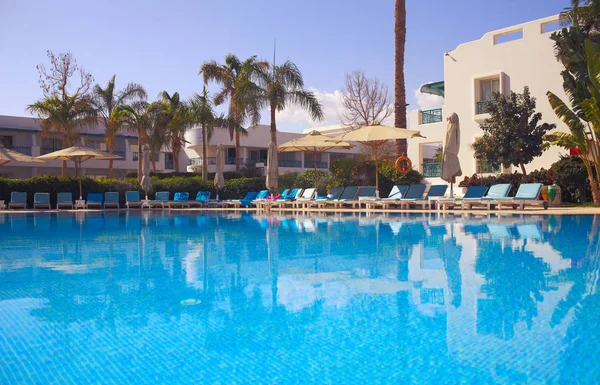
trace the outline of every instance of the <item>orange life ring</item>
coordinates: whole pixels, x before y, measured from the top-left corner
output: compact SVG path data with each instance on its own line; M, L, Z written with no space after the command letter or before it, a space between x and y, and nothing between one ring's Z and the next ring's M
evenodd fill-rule
M396 170L404 175L408 174L412 168L412 163L409 158L403 155L402 155L396 159L395 166Z

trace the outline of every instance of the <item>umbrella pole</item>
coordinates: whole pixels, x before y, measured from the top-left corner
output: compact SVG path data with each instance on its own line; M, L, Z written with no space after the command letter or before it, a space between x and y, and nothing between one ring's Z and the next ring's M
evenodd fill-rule
M79 199L82 200L82 181L81 164L81 160L79 160L78 162L77 160L78 165L79 179L80 195Z
M379 187L378 168L378 145L374 146L375 160L375 164L376 182L376 197L379 198Z
M314 171L314 175L315 193L317 190L317 172L316 155L316 148L314 148L313 153L313 161ZM318 196L318 193L317 194Z

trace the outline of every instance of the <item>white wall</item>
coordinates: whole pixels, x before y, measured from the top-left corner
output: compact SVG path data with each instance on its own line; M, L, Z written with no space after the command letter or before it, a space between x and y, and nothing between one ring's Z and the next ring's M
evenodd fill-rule
M471 147L475 139L483 135L478 125L489 115L476 115L476 104L478 97L477 79L493 76L500 76L501 92L508 94L510 90L521 94L525 85L529 86L532 96L537 99L537 111L542 113L542 122L555 123L560 131L567 131L566 127L556 116L550 106L546 95L546 91L552 91L561 98L565 97L560 74L563 68L554 55L553 43L550 39L551 32L542 33L542 25L558 20L558 15L486 33L481 39L462 44L444 56L445 104L443 110L443 122L424 125L419 124L419 111L411 111L411 128L420 131L427 139L417 139L409 141L409 156L415 164L422 163L423 151L421 144L445 140L446 120L454 111L459 115L461 134L461 147L459 155L464 175L472 175L477 170ZM565 153L565 150L554 147L526 166L528 172L542 167L547 168L558 159L560 153ZM523 34L522 39L494 45L496 36L522 28Z

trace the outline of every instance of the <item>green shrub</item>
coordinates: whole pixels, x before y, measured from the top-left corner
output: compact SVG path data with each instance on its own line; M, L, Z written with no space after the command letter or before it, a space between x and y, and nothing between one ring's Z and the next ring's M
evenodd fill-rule
M556 162L550 167L556 178L556 183L561 189L561 193L563 202L576 203L583 203L588 201L588 199L591 195L591 189L587 172L582 160L578 157L563 157L558 161Z

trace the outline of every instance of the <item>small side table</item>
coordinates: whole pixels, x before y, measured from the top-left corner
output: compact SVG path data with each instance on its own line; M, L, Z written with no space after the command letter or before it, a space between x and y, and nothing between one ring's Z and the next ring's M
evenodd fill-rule
M146 208L150 209L151 207L150 200L141 200L141 209Z
M86 207L85 200L81 199L79 200L75 200L74 209L85 209Z

